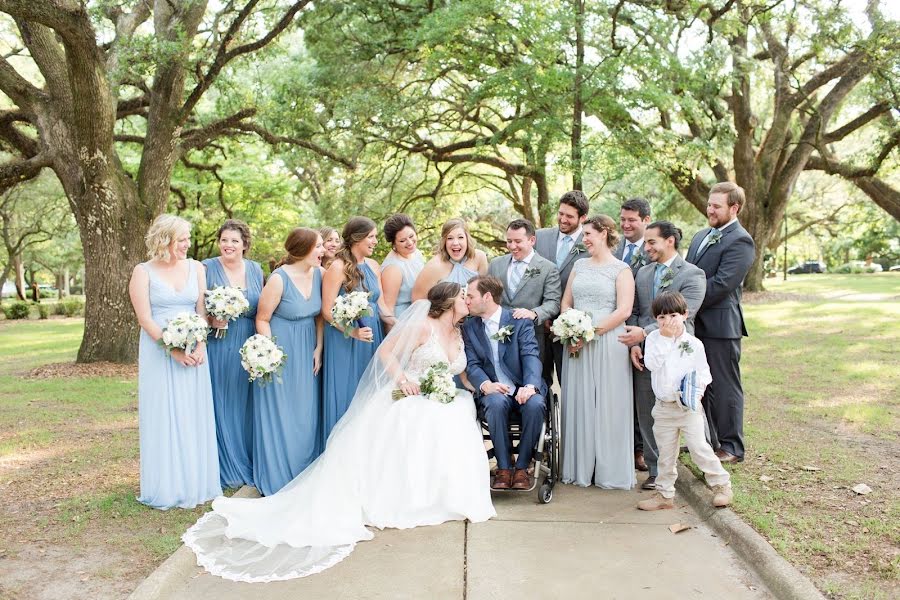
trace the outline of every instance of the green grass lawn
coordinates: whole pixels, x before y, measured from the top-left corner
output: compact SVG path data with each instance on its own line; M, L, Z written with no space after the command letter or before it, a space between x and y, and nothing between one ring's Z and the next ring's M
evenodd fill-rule
M65 587L67 578L72 578L66 597L125 597L137 583L180 545L180 535L206 509L161 511L146 508L135 500L139 475L136 381L133 375L82 377L27 378L22 376L38 365L74 360L84 324L79 318L0 322L0 506L0 598L34 598L52 580ZM80 564L81 575L72 577L73 564Z
M806 572L830 598L900 598L900 477L897 473L900 451L900 273L868 275L807 275L790 277L788 281L767 280L767 293L746 296L744 305L750 337L743 342L742 372L746 397L745 422L747 461L731 469L736 492L734 509L769 539L775 548ZM868 495L858 495L850 489L861 482L873 488Z

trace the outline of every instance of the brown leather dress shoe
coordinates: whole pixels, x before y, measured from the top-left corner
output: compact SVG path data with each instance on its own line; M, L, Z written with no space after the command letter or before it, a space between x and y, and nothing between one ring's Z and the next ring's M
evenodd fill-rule
M721 463L725 464L729 464L740 463L744 461L743 457L739 457L728 452L723 450L721 448L716 451L716 455L719 459Z
M516 469L512 481L512 489L517 490L527 490L531 488L531 482L526 469Z
M645 472L649 470L646 464L644 457L643 451L636 451L634 454L634 458L635 468L639 471Z
M512 484L513 473L512 469L498 469L495 474L493 483L491 487L496 490L509 490Z

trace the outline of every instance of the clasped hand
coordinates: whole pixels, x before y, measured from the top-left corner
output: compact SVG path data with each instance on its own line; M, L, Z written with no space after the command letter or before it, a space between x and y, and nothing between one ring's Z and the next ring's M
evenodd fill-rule
M189 353L187 353L181 349L174 349L171 353L173 359L184 367L200 366L205 360L205 344L200 343Z
M374 338L374 334L371 327L362 327L358 328L355 328L352 330L350 335L355 339L366 342L372 342Z

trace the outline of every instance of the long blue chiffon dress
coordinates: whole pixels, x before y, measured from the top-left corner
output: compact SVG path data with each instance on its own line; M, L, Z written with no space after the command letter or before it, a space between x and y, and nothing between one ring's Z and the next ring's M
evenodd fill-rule
M359 380L375 353L384 336L377 302L381 294L377 276L367 263L359 263L358 268L363 278L363 285L358 287L354 291L370 291L369 303L373 316L361 318L361 325L373 328L373 342L366 342L344 336L343 332L331 325L326 325L324 339L323 382L323 414L322 447L336 424L345 413L355 393ZM338 296L344 295L345 291L342 283Z
M250 304L249 312L229 323L226 336L218 339L212 334L208 340L208 352L214 403L221 486L228 488L236 488L245 484L253 487L252 450L252 390L248 376L242 367L239 351L244 342L255 333L255 318L258 301L263 285L263 273L259 264L244 258L246 286L244 293ZM212 258L202 261L207 271L207 289L231 285L219 258Z
M138 386L140 454L140 495L137 501L155 508L192 508L221 495L213 402L208 360L197 366L186 367L177 362L142 329L140 333ZM181 290L176 289L156 274L150 265L141 263L149 277L149 296L153 321L162 328L180 312L194 313L200 292L197 280L197 262L190 259L188 278Z
M253 385L253 472L257 490L266 497L274 494L306 468L321 452L318 434L320 427L320 377L313 374L313 359L316 342L316 317L321 313L321 270L314 268L310 297L304 297L296 287L288 274L280 268L272 272L272 277L281 277L283 282L282 297L270 321L271 332L277 344L282 347L287 356L281 375L281 382L274 380L265 384L258 380Z

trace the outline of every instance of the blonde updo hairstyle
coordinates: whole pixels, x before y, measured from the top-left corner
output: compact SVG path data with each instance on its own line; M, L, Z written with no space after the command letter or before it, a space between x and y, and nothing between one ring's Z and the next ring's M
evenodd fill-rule
M150 259L157 259L165 262L171 259L170 248L171 244L177 240L185 232L189 234L191 230L191 224L186 220L175 215L167 214L161 214L154 220L145 236L145 242Z
M619 241L619 235L616 229L616 223L611 217L604 215L597 215L587 219L584 223L584 226L590 226L599 233L605 231L607 235L606 245L610 249L614 249L617 245Z
M451 258L449 253L446 248L449 235L456 229L461 228L464 232L467 244L464 261L463 262L470 260L475 256L475 243L470 233L466 222L461 218L452 218L445 223L442 228L439 246L436 253L446 262L451 262Z

